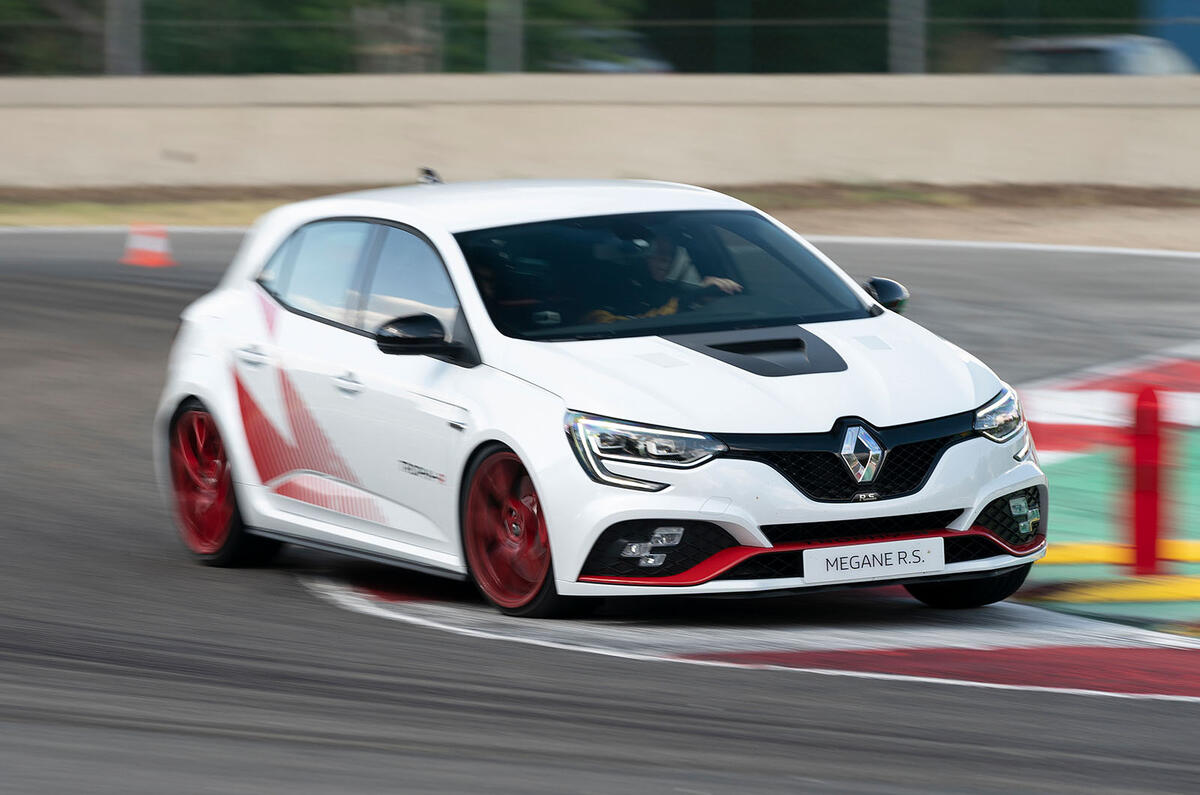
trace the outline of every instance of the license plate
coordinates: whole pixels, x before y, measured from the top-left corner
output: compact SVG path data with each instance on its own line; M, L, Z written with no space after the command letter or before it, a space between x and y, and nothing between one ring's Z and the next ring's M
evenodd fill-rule
M804 577L807 582L818 583L900 578L904 576L938 572L944 569L944 539L939 537L911 540L883 542L803 550Z

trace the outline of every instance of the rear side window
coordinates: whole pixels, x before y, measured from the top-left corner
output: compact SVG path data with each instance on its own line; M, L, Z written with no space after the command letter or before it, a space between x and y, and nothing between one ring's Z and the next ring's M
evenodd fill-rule
M392 227L384 227L384 237L361 317L360 327L371 332L377 331L379 327L396 318L421 314L430 314L437 318L448 332L453 333L458 315L458 301L451 282L439 255L425 240L407 231Z
M311 224L299 230L290 242L280 249L284 257L279 267L287 266L285 271L275 278L275 292L281 301L294 308L321 318L343 324L349 323L350 314L347 307L363 253L373 228L370 224L357 221L328 221ZM274 256L262 276L267 276L273 266ZM284 251L290 247L295 251Z

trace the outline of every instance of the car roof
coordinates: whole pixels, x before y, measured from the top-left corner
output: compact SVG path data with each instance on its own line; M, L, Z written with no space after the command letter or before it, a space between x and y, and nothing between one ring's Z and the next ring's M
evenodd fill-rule
M624 213L682 210L724 209L754 209L741 201L714 191L684 184L642 180L497 180L493 181L413 185L375 189L335 195L300 203L312 214L339 215L350 204L372 203L380 214L402 222L416 216L438 224L451 233L547 220Z

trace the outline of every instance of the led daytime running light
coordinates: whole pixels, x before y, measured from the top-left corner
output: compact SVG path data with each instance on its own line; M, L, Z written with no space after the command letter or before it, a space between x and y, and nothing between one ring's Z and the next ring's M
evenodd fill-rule
M638 425L569 411L565 418L566 430L581 464L593 480L611 485L654 491L666 488L666 484L618 475L607 469L603 462L607 461L674 468L688 468L700 465L727 448L723 443L704 434Z
M1012 388L1005 384L999 394L986 405L975 413L974 429L993 441L1001 443L1011 440L1025 428L1025 421L1018 396Z

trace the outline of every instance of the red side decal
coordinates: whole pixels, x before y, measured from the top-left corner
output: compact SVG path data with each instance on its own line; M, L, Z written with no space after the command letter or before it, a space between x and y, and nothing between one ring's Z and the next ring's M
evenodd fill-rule
M249 393L235 369L234 375L240 410L248 444L261 482L266 483L286 473L302 467L300 448L284 438L265 415L261 408Z
M256 292L263 310L264 320L269 336L274 340L277 315L279 308L272 298L261 291Z
M303 473L278 485L274 490L277 494L342 513L382 524L387 522L377 501L355 489L333 480Z
M341 458L308 409L291 380L284 371L279 370L280 386L292 435L296 441L299 464L296 468L325 473L351 484L358 484L358 480L346 462Z
M338 453L306 406L291 380L284 371L279 371L279 381L287 419L293 441L289 441L271 422L251 395L235 369L234 374L239 406L247 441L261 482L265 484L288 473L303 470L319 473L353 485L361 485L350 467ZM386 521L377 501L350 487L319 476L302 475L275 488L276 493L353 516L381 523Z

